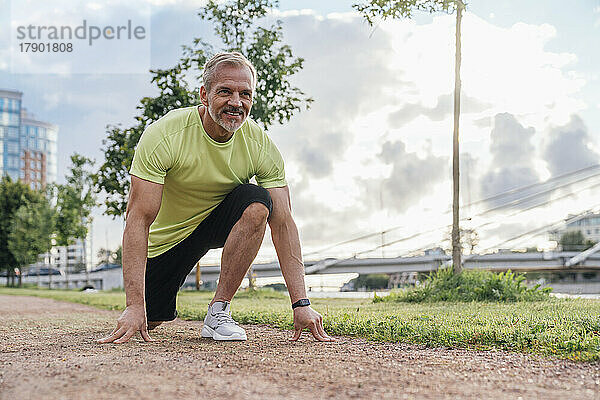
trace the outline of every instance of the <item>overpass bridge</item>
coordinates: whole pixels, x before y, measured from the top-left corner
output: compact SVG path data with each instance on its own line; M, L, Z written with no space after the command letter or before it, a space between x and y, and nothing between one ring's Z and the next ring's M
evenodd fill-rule
M568 267L568 262L581 253L577 252L531 252L527 253L509 252L500 252L491 254L464 256L464 269L482 269L496 271L503 271L510 270L518 272L543 272L562 271L571 272L596 271L600 274L600 254L592 254L575 264ZM379 273L394 274L410 272L430 272L438 269L440 265L448 265L451 261L451 256L441 253L413 257L329 259L311 262L305 262L305 274L327 274L354 273L364 274ZM263 264L253 264L254 272L258 278L282 276L278 262ZM201 266L202 281L216 281L220 271L220 266ZM185 282L191 284L195 282L195 272L191 271Z
M590 253L581 258L582 252L531 252L527 253L509 252L499 252L485 255L469 255L464 257L464 268L498 271L512 270L518 272L566 272L573 276L573 281L583 281L583 274L593 275L593 292L600 293L600 254ZM329 259L309 262L305 262L305 274L333 274L348 273L369 274L374 273L397 274L424 273L436 270L442 265L448 265L451 261L451 257L441 253L413 257ZM79 288L85 286L87 278L96 289L108 290L123 286L122 273L120 269L83 274L70 274L69 279L69 288ZM23 283L37 283L41 286L49 286L50 281L53 288L66 288L66 276L53 275L49 280L49 276L23 276ZM274 277L281 277L281 271L278 262L252 265L257 278ZM201 279L205 282L215 282L219 277L220 265L201 266ZM195 286L195 270L191 271L184 282L188 285Z

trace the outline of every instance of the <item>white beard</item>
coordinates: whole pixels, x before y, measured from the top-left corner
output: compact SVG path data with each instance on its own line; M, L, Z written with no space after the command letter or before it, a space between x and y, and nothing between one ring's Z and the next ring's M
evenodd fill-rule
M220 126L228 132L232 133L239 129L245 120L245 118L242 119L241 122L228 122L223 119L220 114L216 114L216 113L212 106L208 103L208 111L211 118Z

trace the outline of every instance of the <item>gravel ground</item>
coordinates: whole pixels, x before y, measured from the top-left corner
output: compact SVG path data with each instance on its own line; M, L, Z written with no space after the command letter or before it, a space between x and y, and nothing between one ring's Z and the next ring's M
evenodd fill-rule
M179 321L159 327L151 334L156 342L146 344L138 339L123 345L97 345L94 340L110 332L119 313L34 297L0 296L0 399L163 399L167 398L290 399L352 398L399 399L481 398L506 399L600 399L600 363L579 363L497 351L482 352L442 348L434 349L405 344L376 343L354 338L338 337L335 343L317 343L304 334L298 343L288 342L291 333L264 326L245 326L249 340L245 342L217 342L200 337L202 322Z

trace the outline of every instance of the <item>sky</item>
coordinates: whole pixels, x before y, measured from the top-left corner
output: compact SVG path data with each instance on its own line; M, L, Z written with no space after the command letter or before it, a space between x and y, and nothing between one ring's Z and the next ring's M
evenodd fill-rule
M396 257L434 246L449 235L451 195L455 15L418 13L412 20L381 21L373 28L351 9L352 1L283 0L269 15L267 21L282 20L285 40L296 56L305 58L304 68L293 77L293 83L315 100L310 109L296 114L288 123L271 127L268 133L283 153L294 213L307 259L354 255ZM468 2L462 25L461 201L464 205L518 187L552 180L543 188L552 188L554 177L598 163L600 151L600 55L596 48L600 34L600 1L577 1L567 7L560 1L485 1ZM126 17L150 25L141 56L132 57L125 49L92 63L87 56L74 72L54 71L50 62L28 73L16 72L6 58L16 14L28 15L29 7L41 15L48 15L50 3L31 0L19 3L0 0L0 15L0 88L23 91L23 105L40 119L59 125L59 176L64 176L70 155L75 151L102 162L102 142L109 124L133 125L140 98L156 94L147 69L173 66L181 55L181 45L189 45L198 36L217 44L210 24L196 16L202 1L180 0L138 0L135 4L108 0L87 2L90 15L106 23ZM461 208L465 227L477 230L480 249L533 246L548 250L553 247L546 234L502 244L507 239L598 206L594 177L577 184L495 212L482 213L503 203L496 199ZM117 248L122 234L122 221L103 216L101 207L94 212L93 247ZM275 256L268 234L257 260L270 262ZM388 233L321 251L329 245L392 228ZM211 252L202 262L211 263L218 259L219 251ZM400 242L371 251L383 242ZM401 238L429 231L409 241ZM547 202L547 206L532 208L536 203Z

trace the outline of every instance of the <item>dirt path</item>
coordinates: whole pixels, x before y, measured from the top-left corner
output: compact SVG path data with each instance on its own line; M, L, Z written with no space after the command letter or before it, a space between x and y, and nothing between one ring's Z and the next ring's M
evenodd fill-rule
M246 326L249 341L224 343L201 338L201 322L179 321L159 328L152 334L157 341L149 344L137 341L123 345L99 345L93 341L111 330L118 313L80 305L30 297L0 296L0 399L114 399L125 398L148 399L226 398L239 399L294 399L365 398L386 399L413 398L428 399L451 398L521 398L600 399L600 363L582 364L502 352L477 352L447 349L428 349L413 345L372 343L359 339L341 338L334 344L317 343L304 336L298 344L286 341L291 333L262 326Z

